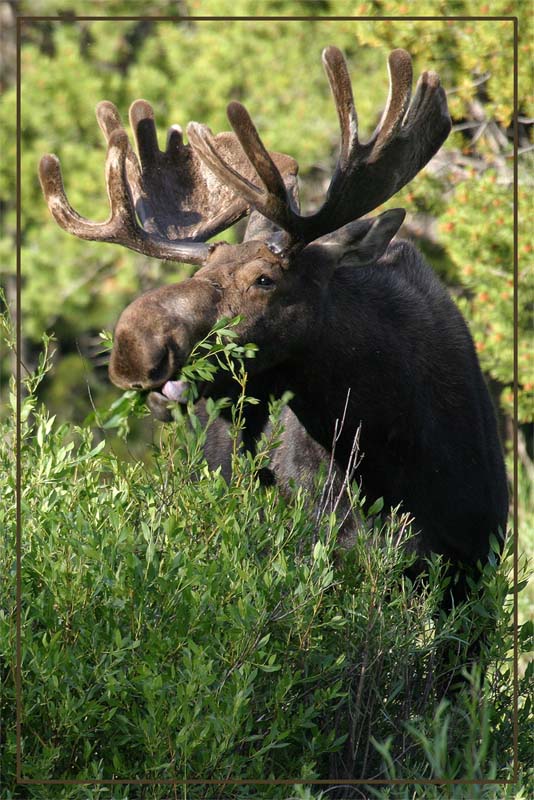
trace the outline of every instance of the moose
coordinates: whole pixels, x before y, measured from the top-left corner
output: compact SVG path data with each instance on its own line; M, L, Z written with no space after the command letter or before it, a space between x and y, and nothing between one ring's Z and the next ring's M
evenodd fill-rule
M340 153L323 205L312 215L300 214L296 161L289 155L267 151L245 106L231 101L227 111L233 131L214 135L207 126L190 121L185 145L179 125L170 127L164 152L158 146L153 110L145 100L135 100L129 112L138 152L136 156L114 105L105 101L97 105L97 118L108 144L106 174L111 213L107 222L95 223L79 215L66 199L58 158L47 154L40 162L40 181L51 212L61 227L82 239L114 242L151 257L193 264L201 268L187 281L146 291L124 310L116 326L108 374L116 386L144 392L155 417L170 421L169 403L182 397L180 371L195 345L220 318L241 315L237 342L255 342L260 350L250 364L250 392L262 402L248 421L250 443L266 427L268 397L291 391L280 455L273 469L274 481L298 476L319 453L331 454L337 422L334 462L342 474L349 468L356 433L361 453L355 475L369 504L381 496L387 509L399 507L413 517L420 557L437 552L452 564L469 568L488 559L491 535L503 540L507 519L507 484L494 410L466 323L438 278L410 243L394 238L404 219L403 209L386 210L374 218L366 217L416 176L442 145L452 128L445 95L437 74L426 70L419 80L412 100L412 58L401 48L389 54L390 95L378 126L368 142L361 142L348 68L340 50L328 46L322 57L336 106L340 129ZM249 219L243 241L236 245L208 240L248 214ZM228 392L227 378L223 373L208 388L212 394ZM461 580L455 588L457 600L468 590Z

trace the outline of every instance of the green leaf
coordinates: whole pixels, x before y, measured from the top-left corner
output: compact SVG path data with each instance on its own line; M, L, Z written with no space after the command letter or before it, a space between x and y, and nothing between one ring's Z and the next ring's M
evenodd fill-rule
M369 517L379 514L383 510L384 504L384 500L381 496L372 504L367 513Z

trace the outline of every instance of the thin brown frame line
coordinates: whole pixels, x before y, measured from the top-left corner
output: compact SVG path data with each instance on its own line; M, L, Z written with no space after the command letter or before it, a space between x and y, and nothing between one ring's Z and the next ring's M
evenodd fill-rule
M513 723L513 740L514 762L513 771L514 783L518 781L519 771L518 748L519 731L518 727L519 661L518 630L519 621L518 614L518 561L519 553L518 466L518 439L519 415L518 398L519 380L518 357L519 346L518 335L519 300L519 267L518 244L519 220L519 197L518 186L519 182L518 165L519 144L518 115L518 48L519 40L518 17L514 17L514 66L513 89L513 147L514 155L513 178L513 281L514 285L513 300L513 325L514 329L513 348L513 393L514 397L513 410L514 423L513 428L513 527L514 531L513 564L514 585L513 644L513 684L514 688Z
M16 367L16 660L15 679L16 701L16 777L17 783L21 780L22 766L21 736L22 718L22 641L21 621L22 601L21 568L22 546L21 493L22 476L21 469L21 347L22 338L21 317L21 166L21 48L21 20L17 17L16 22L16 126L17 130L16 153L16 346L17 350Z
M514 590L514 673L513 688L514 702L513 749L514 753L513 778L501 781L494 779L481 780L383 779L312 780L286 779L261 780L229 779L216 780L210 779L107 779L97 780L57 779L41 780L22 777L21 729L22 725L21 592L21 457L20 449L21 365L17 357L16 380L17 384L16 521L16 646L17 658L15 683L16 687L16 783L23 785L143 785L331 785L514 785L518 779L518 601L517 583L518 563L518 396L518 137L518 49L519 21L517 16L293 16L160 16L75 16L71 17L16 15L17 44L17 172L16 176L17 216L16 242L17 252L17 346L19 354L22 334L20 307L21 302L21 76L22 24L45 21L68 23L83 21L152 21L156 22L207 21L263 22L268 21L429 21L506 21L514 24L514 73L513 96L514 168L513 230L514 240L514 287L513 310L514 342L514 418L513 526L514 546L513 556Z
M212 786L227 785L337 785L355 785L359 784L382 785L514 785L515 781L510 780L502 781L491 779L482 781L454 779L449 781L436 779L360 779L340 779L336 780L318 779L256 779L220 779L162 779L158 781L149 779L94 779L68 779L64 780L52 779L41 781L37 779L23 779L19 782L23 785L121 785L208 785Z
M298 16L286 17L278 15L274 16L196 16L88 16L83 15L66 17L50 16L39 16L25 15L17 18L24 20L39 21L56 21L64 23L69 23L81 21L153 21L157 22L198 21L329 21L348 21L352 20L367 21L479 21L509 21L517 18L513 16L452 16L448 17L440 16L353 16Z

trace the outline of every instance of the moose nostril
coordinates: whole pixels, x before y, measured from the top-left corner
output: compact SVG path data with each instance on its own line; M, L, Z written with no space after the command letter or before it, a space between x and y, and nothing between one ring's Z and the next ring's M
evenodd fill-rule
M161 379L165 379L169 370L170 350L166 347L162 352L158 360L154 359L155 363L154 367L148 371L148 378L152 381L156 382Z

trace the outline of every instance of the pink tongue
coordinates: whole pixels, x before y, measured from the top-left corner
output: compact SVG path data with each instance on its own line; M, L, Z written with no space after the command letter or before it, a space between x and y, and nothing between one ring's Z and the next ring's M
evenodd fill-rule
M179 402L184 399L183 396L188 385L186 381L180 380L176 381L167 381L161 389L162 394L172 401Z

